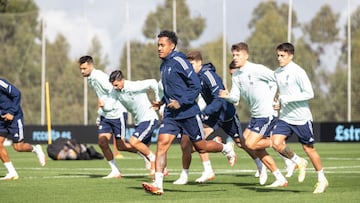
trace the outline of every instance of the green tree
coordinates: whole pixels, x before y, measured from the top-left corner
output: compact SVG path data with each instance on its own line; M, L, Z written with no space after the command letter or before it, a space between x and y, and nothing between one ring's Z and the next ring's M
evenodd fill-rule
M190 15L190 11L187 5L185 0L176 0L176 16L177 28L176 32L179 39L178 48L181 50L185 49L189 47L191 41L199 38L203 31L205 27L205 19L202 17L198 17L192 18ZM155 12L150 13L145 21L145 25L143 28L143 33L145 37L150 39L154 39L161 30L173 30L173 0L165 0L164 4L158 6Z
M275 69L278 65L276 60L276 56L275 49L277 44L287 41L287 6L284 5L278 6L275 1L267 1L261 3L255 8L253 12L253 16L248 26L252 31L249 38L246 40L249 45L250 53L250 59L254 62L263 64L273 69ZM293 13L294 17L294 25L297 25L296 18L296 13Z
M132 41L130 46L131 48L131 66L132 76L131 80L136 80L154 78L159 79L159 66L161 62L157 54L157 42L155 41L144 44L136 41ZM199 38L205 27L205 19L201 17L197 17L193 18L190 16L190 12L185 0L177 0L176 4L177 12L176 10L177 30L178 42L177 49L184 52L188 50L191 41ZM143 35L150 40L157 39L157 36L161 30L172 30L173 0L164 0L165 3L158 6L155 12L152 12L148 15L143 28ZM127 73L126 54L126 48L124 47L122 55L120 59L120 68L125 73Z
M352 13L351 18L352 19L351 26L351 34L352 38L351 45L352 46L351 51L351 58L352 74L351 78L352 84L352 89L351 93L352 97L352 103L351 108L352 106L352 113L351 111L353 121L360 121L360 100L357 98L360 98L360 84L356 81L360 81L360 70L356 67L360 67L360 59L357 54L360 53L360 6Z
M310 37L310 39L313 43L328 44L334 43L338 38L339 29L336 25L338 22L339 18L339 14L335 14L331 8L328 4L324 4L326 5L322 6L310 23L305 25L304 28L304 33L309 33Z
M347 107L348 88L347 84L348 78L348 64L347 60L348 54L348 43L347 39L348 31L348 24L344 27L346 31L343 38L342 50L339 62L338 63L335 72L329 75L329 89L327 97L327 105L329 102L329 108L327 108L326 115L330 118L336 119L338 121L347 121ZM360 93L360 85L356 82L360 80L360 70L356 67L360 67L360 59L357 55L360 51L360 6L351 14L351 72L351 115L352 121L360 121L360 103L359 99Z
M39 41L40 32L37 19L38 17L38 8L32 0L14 0L10 1L6 0L0 0L0 71L0 75L8 80L20 89L22 93L22 105L25 116L25 123L40 123L40 104L41 80L39 79L41 75L41 59L40 55L41 51Z
M133 59L131 62L131 80L141 80L151 78L160 79L159 69L159 65L161 61L158 56L157 51L157 46L153 43L142 44L142 43L135 41L131 41L131 58ZM121 63L120 68L126 76L128 71L127 69L126 50L125 46L122 52Z
M49 84L50 100L51 116L52 124L56 125L63 124L78 124L83 123L83 78L79 71L78 64L73 63L68 57L68 54L70 47L63 35L59 34L53 43L47 45L46 60L46 80Z
M253 31L247 41L250 47L250 59L256 63L261 63L273 69L278 68L278 63L276 59L276 54L275 49L278 44L287 41L287 37L288 5L286 4L279 5L274 1L268 1L259 4L257 8L253 11L253 16L249 24L249 28L253 30ZM293 35L292 40L295 47L295 52L294 61L304 68L312 82L315 94L315 99L310 100L310 104L313 109L315 109L314 114L315 120L326 119L323 115L324 108L321 108L325 98L322 87L323 87L325 83L323 79L326 75L324 71L319 67L320 62L320 53L314 50L313 44L314 43L306 39L313 39L310 37L306 38L307 34L303 34L299 39L294 39ZM293 28L301 26L297 21L296 13L293 11ZM316 19L312 21L315 22Z

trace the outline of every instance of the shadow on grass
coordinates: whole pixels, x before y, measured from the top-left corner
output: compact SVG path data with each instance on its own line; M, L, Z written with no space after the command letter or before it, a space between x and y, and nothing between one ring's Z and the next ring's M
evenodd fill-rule
M82 173L80 174L58 174L61 176L76 176L83 177L96 178L100 178L105 176L106 175L94 174L86 174Z
M303 191L298 190L292 190L286 187L287 188L282 187L274 188L267 188L264 186L258 186L256 187L242 187L243 189L252 190L252 191L265 193L266 192L278 192L295 193L299 193Z
M190 193L194 193L194 192L198 193L202 193L217 192L222 192L225 190L221 189L204 190L198 190L194 191L194 188L188 187L187 188L183 187L181 188L176 189L170 188L164 188L164 191L167 192L173 192ZM128 189L132 189L146 192L143 187L139 186L141 187L127 187Z

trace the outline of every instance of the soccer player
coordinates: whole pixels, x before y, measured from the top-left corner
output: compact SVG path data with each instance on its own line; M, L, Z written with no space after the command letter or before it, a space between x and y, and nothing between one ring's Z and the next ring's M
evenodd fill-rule
M151 108L152 105L148 97L147 92L148 89L152 89L155 93L156 101L159 101L158 94L159 96L158 82L154 79L150 79L139 81L135 81L125 80L122 71L118 70L114 70L110 75L109 80L113 86L115 91L112 92L115 98L119 100L130 113L134 116L135 124L135 130L130 138L129 143L135 148L142 154L144 154L151 164L150 169L150 175L153 176L155 172L155 157L154 153L150 150L149 146L151 143L151 138L154 131L158 126L158 116L155 110Z
M46 160L44 153L40 145L34 146L28 143L24 142L24 135L23 128L24 124L23 119L23 112L21 106L21 93L16 87L6 80L2 78L0 78L0 140L0 158L8 172L4 177L0 178L0 180L15 180L19 178L19 176L9 157L6 149L4 146L5 139L8 138L12 140L12 145L15 150L19 152L33 152L36 154L41 166L45 166Z
M203 64L202 54L198 51L192 51L187 53L187 57L200 79L201 85L201 97L205 101L206 107L201 111L204 130L206 138L212 133L219 128L222 128L226 134L230 136L234 140L238 147L242 148L253 158L259 169L262 167L262 163L252 150L249 150L246 146L242 137L240 137L242 134L241 124L233 104L219 97L219 90L225 88L220 77L216 72L216 68L211 63ZM212 168L208 153L202 153L200 156L204 169L204 170L200 178L196 179L196 183L202 183L215 178L215 175ZM186 184L188 180L188 174L189 166L191 161L191 156L183 155L183 169L179 178L173 184ZM181 141L181 146L183 150L183 153L188 153L192 147L191 143L187 137L183 137ZM266 168L264 166L265 172L261 179L260 183L264 185L267 179ZM189 158L190 160L185 160Z
M274 115L275 112L272 105L276 91L277 91L275 78L272 70L260 64L256 64L248 61L248 44L241 42L236 44L232 45L231 50L235 66L239 67L239 70L235 71L232 77L232 87L230 93L226 90L220 90L220 96L231 102L235 103L238 102L241 96L248 105L251 114L251 118L243 134L246 146L251 149L255 150L256 154L271 172L272 172L276 179L272 184L266 187L285 187L289 184L286 179L277 167L272 157L267 153L265 149L270 146L270 139L264 137L270 136L272 128L275 123L276 119Z
M125 141L125 128L127 116L127 111L120 102L111 97L111 92L113 88L112 84L109 81L109 76L102 71L95 69L94 64L93 58L90 56L82 56L78 61L80 67L80 71L83 77L87 77L87 81L89 86L95 91L98 98L98 106L99 104L98 112L100 119L98 127L98 144L102 151L111 168L111 172L107 176L103 177L104 179L115 178L121 178L121 174L109 144L111 138L115 135L117 149L121 151L125 151L137 153L137 150Z
M153 102L153 107L158 110L161 105L165 104L163 119L159 129L155 166L155 179L153 183L142 182L142 187L148 192L157 195L161 195L164 193L163 188L163 171L166 165L167 157L166 159L167 152L172 142L178 134L189 137L195 148L199 153L212 152L224 152L230 163L236 162L236 155L232 144L221 144L214 141L208 141L204 140L204 136L202 124L200 117L200 109L196 102L196 99L200 93L201 87L198 76L195 74L192 66L182 52L175 51L177 43L177 37L174 32L165 30L160 32L158 36L158 54L162 61L160 68L162 85L164 90L164 95L160 101Z
M285 177L290 177L292 176L294 171L297 169L297 165L292 161L289 159L283 156L279 153L279 156L284 160L286 167L285 169L287 173L286 173ZM266 173L266 167L263 163L262 165L259 169L259 166L258 169L255 174L255 177L260 177L260 181L262 179L264 180L266 178L261 178L260 175L260 174L265 177L267 177L268 176L263 174ZM239 70L240 67L237 67L233 59L229 65L229 69L230 75L234 75L232 74L236 72L235 71ZM258 164L258 160L256 160L257 166ZM275 112L275 116L276 115L279 113ZM234 104L236 105L239 103L237 102ZM261 172L262 171L264 172Z
M311 83L305 71L293 61L295 50L294 46L290 43L286 42L278 45L276 49L279 66L275 71L275 76L279 91L278 103L277 108L280 108L280 114L278 122L273 130L272 141L272 145L275 150L296 163L303 169L307 167L307 162L305 159L299 158L296 154L292 153L284 143L287 137L291 136L293 133L297 135L304 151L310 159L318 175L318 181L315 189L313 193L323 193L328 186L328 182L324 174L320 156L314 146L313 121L312 114L307 100L314 98L314 94ZM299 176L299 182L303 181L305 177L305 172L302 177Z

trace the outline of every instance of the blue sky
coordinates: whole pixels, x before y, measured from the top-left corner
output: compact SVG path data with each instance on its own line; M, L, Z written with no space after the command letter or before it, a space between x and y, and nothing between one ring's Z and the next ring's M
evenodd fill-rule
M104 54L108 55L110 62L109 69L116 68L119 63L120 52L128 37L132 40L146 41L141 32L146 17L151 11L155 11L156 7L164 2L163 0L66 0L35 0L40 10L40 15L46 22L46 36L48 40L53 41L58 33L62 33L67 39L71 47L70 56L75 59L84 54L88 50L91 40L95 35L99 38L103 46L103 50ZM258 4L265 0L226 0L226 30L228 43L231 44L244 40L249 36L248 23L252 15L252 11ZM213 40L222 34L223 30L223 0L187 0L192 16L201 16L206 19L207 27L199 40L193 42L193 45L199 45L208 41ZM347 9L347 0L293 0L293 8L296 13L300 22L308 22L325 3L329 4L334 11L341 14L341 29L346 21ZM349 0L353 10L360 5L360 0ZM290 0L277 0L278 3L288 3ZM126 10L128 4L128 15Z

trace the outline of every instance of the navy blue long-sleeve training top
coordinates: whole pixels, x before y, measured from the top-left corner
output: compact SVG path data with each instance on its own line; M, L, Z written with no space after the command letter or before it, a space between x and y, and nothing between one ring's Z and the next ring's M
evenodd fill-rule
M219 97L219 91L220 89L224 90L225 88L223 84L222 80L218 74L216 74L216 68L211 63L207 63L202 65L202 67L198 73L201 83L201 95L204 100L206 104L205 109L201 112L206 115L218 117L219 121L226 121L232 118L237 111L232 103L228 102L224 99Z
M8 113L12 114L15 117L19 117L23 116L23 113L20 104L21 106L21 92L14 86L9 82L6 80L2 78L0 78L0 114L2 115L6 115L4 114Z
M177 120L188 118L200 113L199 107L196 101L201 89L200 81L194 70L192 66L187 59L185 55L181 52L174 51L164 58L160 68L162 84L164 89L164 95L162 101L168 106L170 99L177 100L181 106L179 109L172 109L165 107L164 112L164 117L170 117Z

